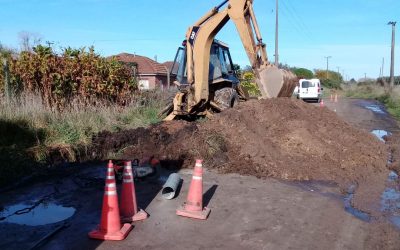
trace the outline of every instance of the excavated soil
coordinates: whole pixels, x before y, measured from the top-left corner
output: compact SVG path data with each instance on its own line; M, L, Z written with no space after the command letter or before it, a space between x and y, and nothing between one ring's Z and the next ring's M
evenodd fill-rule
M388 151L387 147L371 134L353 127L338 118L336 113L294 99L280 98L260 101L255 100L242 103L235 108L216 115L212 119L195 122L175 121L162 123L145 128L141 128L114 133L102 132L94 140L94 147L90 150L95 158L109 157L109 152L117 152L124 158L130 159L154 156L159 159L164 167L171 168L193 167L195 158L204 158L206 168L214 168L223 173L236 173L261 177L272 177L288 180L321 180L332 181L340 185L344 193L352 184L357 187L353 200L354 206L372 214L379 212L379 197L383 190L388 173L387 165Z

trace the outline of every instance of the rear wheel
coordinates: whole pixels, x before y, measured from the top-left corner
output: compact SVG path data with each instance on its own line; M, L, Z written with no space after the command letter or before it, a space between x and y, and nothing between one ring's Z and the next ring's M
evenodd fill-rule
M232 88L226 87L227 88L223 88L216 91L215 92L214 100L222 110L223 110L234 107L238 101L238 95L236 90Z

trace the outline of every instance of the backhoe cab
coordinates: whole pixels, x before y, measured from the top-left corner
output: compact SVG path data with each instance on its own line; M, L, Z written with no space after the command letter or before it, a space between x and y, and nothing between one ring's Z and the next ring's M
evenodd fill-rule
M238 91L239 85L239 80L234 69L228 45L215 39L212 44L210 52L209 71L208 77L209 89L209 97L212 108L221 111L227 108L233 107L239 98L238 94L243 92ZM189 94L191 85L188 83L187 68L186 39L178 50L175 58L171 73L176 76L175 84L178 88L179 92ZM175 110L175 115L190 115L187 108L186 100L183 100L179 110ZM202 113L199 107L196 111L197 116ZM246 98L245 96L241 96L242 100ZM182 97L185 98L187 94Z
M220 5L213 8L188 29L184 43L177 53L174 67L177 78L175 83L178 87L178 91L172 103L161 113L169 115L163 120L171 120L178 116L186 116L207 115L214 111L220 111L233 106L239 98L246 99L246 94L240 86L234 72L228 46L216 40L215 37L228 21L232 20L235 25L249 60L255 76L255 80L259 88L263 98L290 97L296 85L296 78L293 73L277 68L268 61L265 44L263 43L253 8L253 0L225 0ZM227 7L221 10L225 6Z

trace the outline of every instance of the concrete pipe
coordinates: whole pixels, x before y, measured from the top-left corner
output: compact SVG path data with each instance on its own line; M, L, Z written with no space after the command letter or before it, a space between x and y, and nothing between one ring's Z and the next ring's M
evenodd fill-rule
M176 173L174 173L170 175L166 182L163 186L162 193L162 195L165 199L170 200L174 198L178 187L181 181L181 177Z

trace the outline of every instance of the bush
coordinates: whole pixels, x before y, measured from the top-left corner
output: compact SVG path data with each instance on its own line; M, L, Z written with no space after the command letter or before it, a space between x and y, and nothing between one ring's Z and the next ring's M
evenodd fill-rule
M314 76L313 72L310 70L303 68L295 68L294 67L293 72L299 79L312 79Z
M11 84L14 94L18 95L24 92L37 94L41 97L45 106L59 110L64 108L77 99L85 105L93 104L100 101L122 104L127 104L131 99L133 94L137 89L137 85L135 80L132 76L133 69L117 61L114 58L108 59L96 54L92 46L88 51L84 48L80 49L73 49L69 48L63 49L61 55L57 55L50 47L40 45L33 48L33 52L25 51L21 52L16 59L8 57L10 68Z
M249 71L245 72L243 72L241 83L240 83L242 87L243 87L248 91L249 95L253 97L260 96L261 94L260 90L259 90L258 86L255 82L254 73Z
M334 80L328 79L321 79L321 84L325 87L332 89L342 90L341 86L340 82Z

